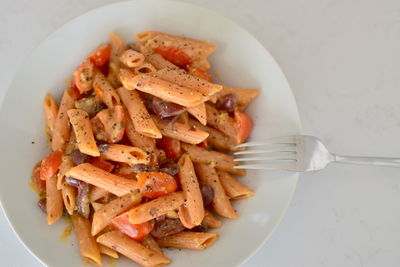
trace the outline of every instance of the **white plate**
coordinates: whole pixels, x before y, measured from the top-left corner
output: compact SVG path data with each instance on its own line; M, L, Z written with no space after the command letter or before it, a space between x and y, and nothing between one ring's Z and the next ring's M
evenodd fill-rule
M66 88L65 81L84 57L100 43L108 40L108 32L115 31L123 36L129 43L135 33L150 29L185 35L202 39L208 39L219 47L210 60L219 82L232 86L261 88L262 92L248 110L255 122L255 128L251 140L277 135L298 134L300 130L300 122L295 100L285 77L271 55L246 31L231 21L213 12L187 3L165 0L138 0L113 4L93 10L69 22L47 38L20 67L6 95L0 115L0 144L1 150L0 167L2 174L0 181L0 199L7 217L14 230L26 247L42 262L50 266L78 266L82 263L75 238L71 236L67 242L60 242L59 237L66 225L61 221L52 226L48 226L41 211L36 206L37 198L28 186L32 166L48 152L43 133L43 124L42 100L46 92L52 92L56 97L60 97L62 90ZM257 192L253 198L236 202L235 207L241 217L234 221L225 221L224 226L220 229L221 237L211 248L201 252L167 250L167 255L173 259L173 266L235 266L241 264L263 244L276 226L285 212L295 188L298 176L291 173L256 171L249 171L247 177L239 179ZM124 260L117 266L128 266L128 260Z

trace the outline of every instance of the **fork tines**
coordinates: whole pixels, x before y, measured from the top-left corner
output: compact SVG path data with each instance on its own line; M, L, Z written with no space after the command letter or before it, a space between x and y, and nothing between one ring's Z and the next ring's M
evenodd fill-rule
M248 164L236 166L235 168L250 169L292 169L296 163L296 136L287 136L285 137L277 137L263 140L244 143L237 146L239 148L247 147L251 148L256 147L262 147L262 149L256 150L258 149L243 151L235 152L234 154L235 158L234 161L239 162L247 162L256 161L258 164ZM246 157L239 157L244 156Z

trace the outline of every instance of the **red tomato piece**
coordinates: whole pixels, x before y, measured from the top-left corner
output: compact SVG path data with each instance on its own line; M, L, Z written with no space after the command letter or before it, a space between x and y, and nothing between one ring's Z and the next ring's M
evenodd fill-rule
M81 63L77 69L75 70L73 74L74 80L75 85L81 94L82 94L91 90L92 89L92 85L94 73L94 65L92 61L88 60L86 61Z
M41 161L40 177L43 181L51 177L56 174L61 164L63 153L59 151L56 151L51 153L45 158Z
M251 132L253 128L253 124L252 120L248 114L241 112L237 109L234 112L234 114L235 120L237 124L238 130L237 140L239 144L242 143L247 140L247 139Z
M108 172L110 172L114 169L114 165L111 163L99 157L92 157L89 162L91 164L95 166Z
M131 238L137 241L140 241L150 233L154 226L154 221L146 222L139 224L133 224L129 222L129 216L128 212L125 212L118 216L112 220L112 224L119 230Z
M212 80L212 77L210 73L207 71L203 69L195 67L196 66L189 65L188 68L188 72L194 76L198 77L199 78L203 79L209 82L213 81Z
M158 172L146 172L142 173L137 173L136 177L138 181L138 186L140 187L141 191L143 197L153 199L167 194L173 192L177 190L177 184L174 178L166 173Z
M159 54L169 61L178 66L184 68L186 68L189 63L190 65L191 59L183 50L174 46L158 46L160 47L153 48L153 51Z
M111 48L109 44L102 44L93 52L89 55L88 60L92 61L96 67L99 67L104 65L109 61L111 52Z
M180 157L181 153L181 144L179 140L175 139L165 136L163 136L158 142L158 147L163 150L165 151L167 158L176 158Z
M83 96L74 84L73 86L72 86L68 89L71 93L75 95L76 99L79 100L82 98L83 98Z
M41 166L41 161L39 161L34 167L32 170L31 178L33 183L36 190L39 194L42 193L46 192L46 182L40 178Z

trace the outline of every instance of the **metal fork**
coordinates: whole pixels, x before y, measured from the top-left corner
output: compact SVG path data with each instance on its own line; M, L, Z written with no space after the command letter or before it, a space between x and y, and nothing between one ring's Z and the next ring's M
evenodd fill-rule
M321 140L313 136L297 135L291 136L277 137L259 141L249 142L238 145L237 148L257 148L262 147L262 149L249 150L236 152L234 154L236 162L257 162L254 164L247 164L235 166L235 168L248 169L275 169L293 171L299 172L316 171L324 169L329 163L334 162L350 164L381 166L400 167L400 158L374 157L346 156L339 155L329 152Z

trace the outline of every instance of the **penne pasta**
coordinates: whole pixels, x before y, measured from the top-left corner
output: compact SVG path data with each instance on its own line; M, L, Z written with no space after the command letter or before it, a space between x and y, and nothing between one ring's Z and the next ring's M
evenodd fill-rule
M48 133L50 137L52 136L55 126L57 116L58 112L58 107L57 103L51 94L46 94L45 98L43 102L43 106L46 124L47 130L48 128Z
M97 242L103 245L113 249L134 261L143 266L156 267L163 266L170 263L172 261L161 254L154 251L144 246L118 231L111 231L102 235L97 238Z
M72 160L71 156L63 156L59 170L57 181L57 189L60 190L64 187L65 183L65 173L75 165Z
M72 90L65 90L62 98L60 106L55 123L53 133L51 146L53 151L64 151L65 147L70 135L69 121L67 111L74 108L74 103L76 99L76 95L70 91Z
M177 248L181 249L202 250L210 246L215 242L219 235L219 233L214 233L192 232L181 232L176 234L163 237L157 240L158 244L162 247Z
M152 117L158 127L161 131L162 135L182 141L191 144L198 144L205 140L208 136L208 133L185 124L177 122L173 123L168 123L161 120L155 116Z
M208 228L213 229L217 229L221 227L222 225L222 221L217 218L216 216L212 215L209 211L205 211L205 215L202 224L204 225Z
M119 96L109 81L100 71L96 71L94 75L93 86L95 92L97 97L109 108L111 108L121 104L121 101Z
M188 209L183 206L185 205L181 205L178 210L178 217L180 221L185 228L190 229L194 228L196 226L192 221L190 217Z
M124 163L133 164L148 164L150 159L148 154L139 148L125 145L117 144L109 144L105 150L101 152L101 157L107 160L115 161Z
M93 156L100 156L100 153L97 147L96 141L95 141L91 124L90 122L88 113L82 110L76 109L71 109L67 111L70 121L75 133L78 146L79 149L82 153Z
M241 110L244 110L253 99L260 93L260 89L249 89L239 88L227 86L223 86L223 88L217 95L218 99L219 98L228 94L233 94L236 96L237 102L238 105Z
M254 195L254 191L251 190L239 182L233 177L227 173L222 171L218 171L219 178L222 185L226 194L229 198L234 200L237 199L241 199L250 197Z
M106 190L102 188L95 186L93 187L92 187L89 194L89 198L90 202L94 202L104 197L105 197L110 194L109 191Z
M46 203L47 223L50 225L54 223L62 216L63 210L63 200L62 195L60 190L57 190L57 177L58 176L54 175L53 176L47 179L46 182Z
M148 153L151 153L155 151L156 147L156 143L155 139L143 135L139 133L135 130L134 125L131 120L130 117L127 117L126 122L126 134L128 138L132 145L139 148Z
M119 256L117 252L111 248L108 247L101 244L99 244L99 249L100 253L108 256L112 258L117 259L119 258Z
M121 69L120 74L120 79L123 85L126 89L131 90L137 89L138 90L158 97L166 101L172 102L186 107L195 106L204 102L210 98L207 95L203 94L197 90L184 87L162 79L154 77L148 74L135 75L134 73L128 70Z
M186 200L185 205L181 206L179 211L180 213L186 210L189 218L190 224L195 226L200 225L204 217L204 211L202 195L200 189L199 185L193 165L193 164L188 154L183 154L178 162L179 170L179 177L182 190L184 194ZM182 223L186 226L183 220Z
M228 218L233 219L237 219L238 217L229 200L222 186L216 171L212 166L204 164L196 164L195 167L200 180L204 183L210 185L214 192L214 197L212 203L214 209L218 215Z
M94 212L91 231L92 236L96 235L112 222L112 220L118 215L126 211L136 205L140 202L142 198L139 190L135 190L135 192L127 194L119 198L115 199L104 205L98 210Z
M194 76L182 69L177 69L165 68L156 72L153 76L171 82L180 86L192 89L197 90L204 95L209 96L215 95L217 93L222 90L223 86L221 85L211 83L203 79Z
M77 213L71 214L71 217L75 233L79 242L79 246L81 255L84 259L91 263L101 266L102 262L98 245L93 237L90 232L91 227L89 219L86 219Z
M131 209L129 212L129 219L130 223L134 224L138 224L146 222L157 217L165 214L168 212L176 209L183 204L184 200L185 200L183 192L174 192L149 201Z
M146 57L142 54L134 50L130 49L128 49L123 52L120 57L120 60L122 63L130 68L138 67L139 66L144 62L145 58Z
M151 64L147 62L145 62L140 65L134 68L133 71L136 75L144 74L148 74L156 72L156 68Z
M118 75L120 68L121 63L120 61L120 57L122 54L127 48L126 44L125 43L116 33L112 32L111 31L110 36L111 50L109 63L109 67L108 80L110 81L114 88L120 86L120 83L118 79Z
M176 35L153 31L146 31L140 33L135 36L135 40L140 47L146 51L151 51L155 48L159 47L160 44L166 47L175 47L181 50L188 55L191 61L200 61L206 59L210 54L216 50L217 46L209 43L208 41L199 40L182 36Z
M220 111L218 110L213 106L209 104L206 104L207 123L223 133L234 140L237 143L238 128L234 119L231 117L229 115L226 111Z
M187 112L188 112L198 120L201 124L205 125L207 124L207 120L206 107L204 103L203 103L196 106L190 107L187 108Z
M116 89L121 97L123 103L127 109L132 122L136 131L139 133L149 137L156 138L161 138L161 134L159 130L150 116L138 92L134 90L129 91L123 87Z
M153 65L157 70L159 70L165 68L172 68L170 69L178 68L178 67L169 61L165 59L159 54L155 53L152 53L146 56L146 61Z
M132 193L136 189L138 188L136 181L131 179L123 178L105 171L89 163L85 163L77 166L69 170L66 175L93 185L104 189L118 196L122 196L128 193Z
M233 174L241 175L245 175L245 169L235 169L234 167L240 165L236 162L234 162L234 158L230 155L215 151L209 151L203 148L196 146L186 144L182 143L181 145L183 150L189 153L192 160L196 163L200 163L205 164L223 171L226 171Z
M193 120L189 120L189 125L196 128L206 132L209 133L207 140L209 144L216 148L224 150L229 150L234 151L241 150L236 148L236 140L223 134L223 133L213 128L203 125L197 121Z
M92 207L95 212L105 205L105 204L97 202L91 202Z
M72 215L76 209L76 200L77 192L76 188L73 187L69 185L64 185L62 189L61 190L63 202L66 210L67 210L68 214Z
M154 251L162 255L164 255L163 251L162 250L159 246L157 242L151 235L147 235L141 242L145 247Z

